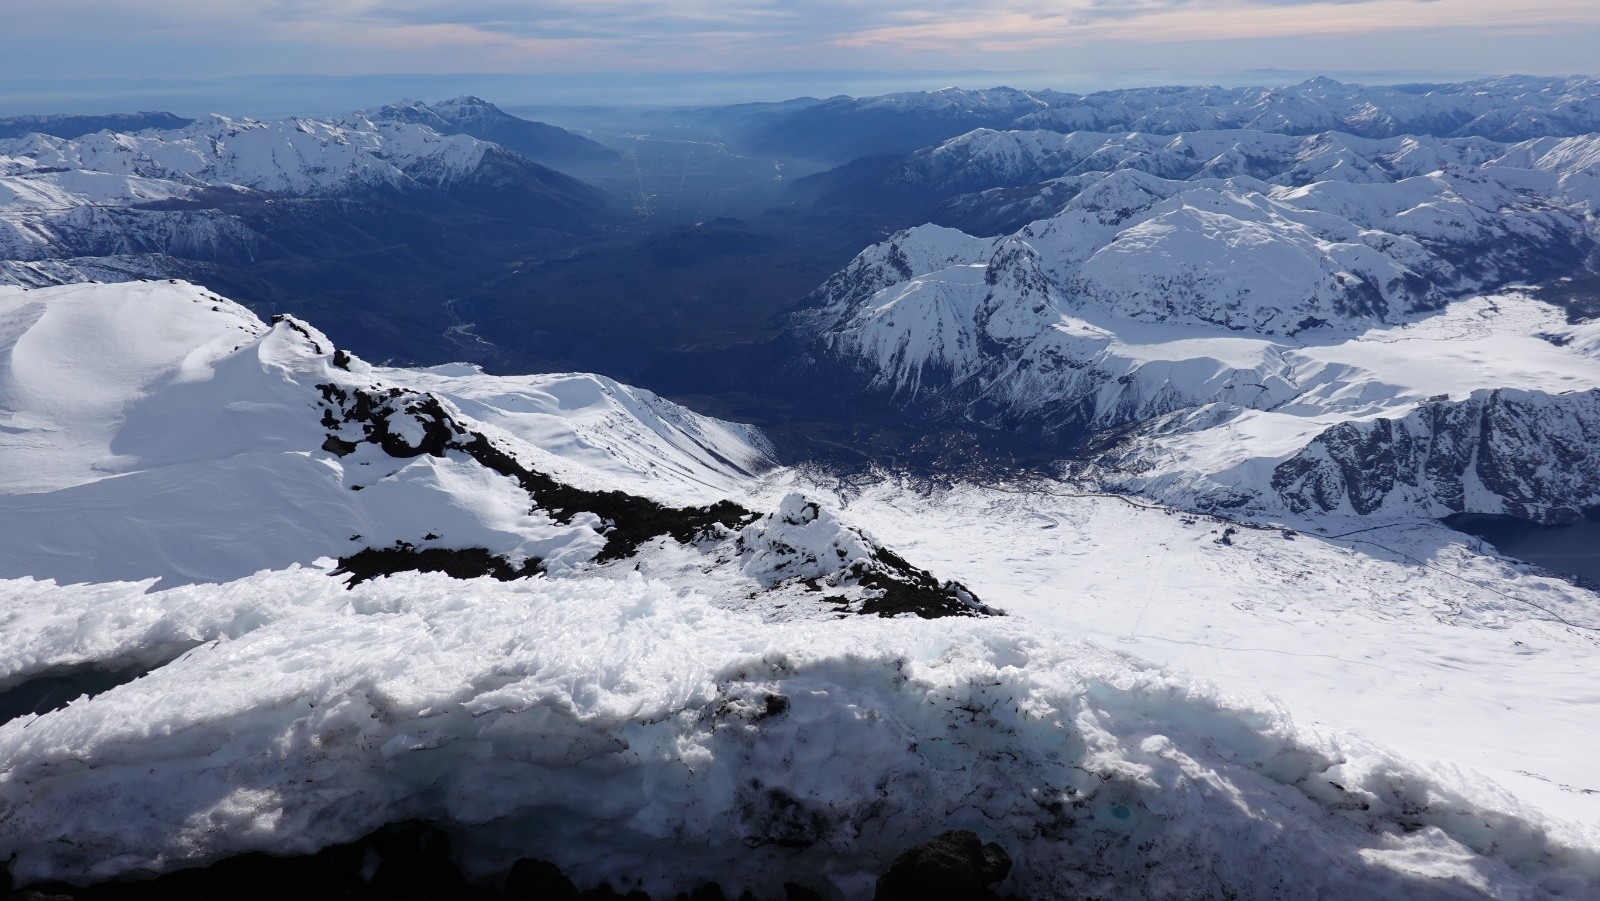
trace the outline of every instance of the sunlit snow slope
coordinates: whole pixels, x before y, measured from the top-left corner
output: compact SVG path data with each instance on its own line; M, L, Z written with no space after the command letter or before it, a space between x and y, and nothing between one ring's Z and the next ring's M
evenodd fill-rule
M593 529L533 512L525 489L461 453L425 454L427 417L393 419L396 443L387 448L364 440L361 422L344 422L323 386L390 397L404 386L445 389L530 464L592 489L625 488L700 505L727 497L738 480L767 466L765 441L751 429L706 420L645 393L593 376L541 376L504 380L469 374L374 372L359 360L340 354L315 329L288 318L269 326L244 308L194 285L160 282L34 289L0 288L0 515L0 575L54 577L77 581L132 579L220 580L402 541L419 547L484 548L520 559L587 559L602 542ZM347 450L329 443L331 434L350 439ZM420 403L431 395L407 394L402 404Z

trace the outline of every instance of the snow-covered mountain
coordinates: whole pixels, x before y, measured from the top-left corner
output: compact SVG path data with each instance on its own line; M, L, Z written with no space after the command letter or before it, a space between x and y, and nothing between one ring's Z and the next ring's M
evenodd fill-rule
M1075 131L1137 131L1169 134L1208 129L1248 128L1292 134L1310 134L1332 130L1370 137L1389 137L1412 134L1473 136L1512 141L1545 136L1570 136L1600 131L1600 78L1579 76L1562 78L1503 76L1461 83L1378 86L1361 86L1319 77L1288 87L1169 87L1107 91L1076 97L1018 121L1015 127Z
M796 108L779 108L748 118L741 135L751 148L839 164L858 157L905 153L977 129L1125 132L1171 134L1207 130L1255 129L1293 136L1335 131L1373 138L1424 135L1447 137L1475 136L1505 141L1600 132L1600 79L1592 77L1551 78L1508 76L1459 83L1361 87L1321 77L1284 87L1177 86L1132 88L1082 94L1004 88L901 93L862 98L838 97Z
M589 232L605 219L603 196L595 189L485 141L461 135L443 135L426 126L353 116L340 120L291 119L269 122L212 117L181 129L130 134L105 131L70 140L35 134L0 142L0 256L14 261L156 253L198 260L254 258L295 243L294 216L359 217L348 203L410 197L409 206L439 214L453 207L500 216L526 227L562 232Z
M835 362L905 407L1072 439L1133 428L1101 466L1115 485L1160 491L1174 502L1232 507L1445 513L1469 510L1560 520L1599 500L1593 455L1582 450L1600 422L1584 392L1600 385L1600 372L1557 310L1519 295L1457 308L1450 305L1514 283L1551 282L1582 270L1596 248L1600 140L1592 136L1501 144L1481 139L1294 137L1242 130L1173 136L976 132L913 156L879 184L951 196L997 221L1049 211L1011 233L985 238L930 224L901 232L864 252L823 286L797 324ZM1527 349L1527 355L1469 368L1473 381L1413 376L1426 370L1367 366L1370 349L1403 335L1422 360L1455 357L1479 327ZM1206 457L1210 445L1249 449L1250 466L1212 482L1190 476L1240 462L1239 450ZM1267 420L1285 423L1278 442L1243 433ZM1528 361L1547 359L1572 380L1562 387ZM1506 444L1497 455L1472 449Z
M1455 298L1516 281L1535 281L1572 273L1596 247L1595 209L1600 206L1600 138L1543 139L1519 145L1410 139L1369 141L1331 134L1302 140L1254 132L1207 133L1167 137L985 132L966 136L920 156L895 182L1011 186L1049 175L1037 191L1060 207L1008 235L984 239L933 226L905 231L866 251L818 292L825 328L861 332L866 314L881 324L892 300L914 285L967 284L966 293L982 294L986 321L1003 308L1007 319L1054 316L1053 310L1164 322L1196 322L1267 335L1398 322ZM936 356L943 351L909 346L902 366L943 363L968 372L972 363ZM1015 196L979 195L998 203L1015 202ZM977 281L958 273L981 268Z
M1085 473L1103 484L1196 508L1250 516L1372 516L1382 520L1480 511L1547 523L1574 522L1600 501L1600 358L1592 349L1600 339L1596 323L1570 325L1557 308L1518 293L1462 302L1440 314L1406 326L1372 330L1350 340L1297 347L1258 341L1210 341L1211 364L1256 376L1258 392L1194 399L1167 412L1155 410L1098 447ZM1145 352L1176 349L1177 345L1146 345Z
M465 95L448 100L432 103L409 101L388 105L363 114L374 121L409 123L426 126L442 135L466 135L504 147L539 163L559 169L612 162L618 158L617 153L601 144L562 128L513 116L491 103L480 98Z
M366 318L349 332L413 332L404 303L435 308L428 328L469 340L515 341L454 300L516 268L564 265L521 214L545 169L476 136L505 114L471 97L315 121L203 121L178 130L0 141L0 235L22 251L1 262L0 373L0 890L91 897L230 895L242 881L280 892L519 895L528 876L653 896L862 899L901 852L949 829L972 829L1002 857L1000 898L1600 898L1600 789L1593 776L1600 598L1589 584L1513 560L1437 520L1465 510L1562 525L1600 510L1599 283L1600 137L1558 134L1587 120L1593 79L1500 79L1464 87L1357 88L1320 80L1284 90L1156 89L1084 97L999 90L793 104L817 141L900 140L967 122L985 127L817 178L818 201L920 223L868 248L820 288L783 336L707 363L741 383L713 409L758 410L789 430L889 423L874 441L939 454L946 434L1004 432L1062 467L986 480L781 465L764 434L596 374L491 375L477 365L371 365L299 315L262 316L224 296L248 259L339 258L335 270L285 269L336 325L353 309L319 291L360 293ZM424 254L455 258L480 281L413 279ZM1052 118L1095 113L1148 125L1058 132ZM694 241L604 242L594 252L684 254ZM532 291L514 306L540 341L549 314ZM473 883L438 892L421 874L438 865ZM499 239L507 256L468 256Z
M838 164L862 156L906 152L978 128L1005 128L1022 118L1047 109L1071 96L1050 92L1030 92L1004 87L985 90L949 88L931 92L907 92L860 98L841 96L802 106L780 106L750 114L735 130L743 145L754 151Z
M0 289L0 470L7 474L0 491L0 576L100 582L122 580L219 581L334 557L357 579L414 569L504 578L561 573L612 561L648 568L640 550L681 543L707 569L723 568L758 594L822 592L784 615L834 616L837 610L984 611L978 600L923 573L795 497L764 518L728 500L739 484L770 464L765 440L751 429L706 419L646 393L594 376L557 375L499 380L464 367L416 372L375 370L292 317L266 324L239 305L182 282ZM670 552L666 567L689 565Z
M1390 215L1425 202L1420 193L1439 193L1425 178L1450 180L1450 190L1478 207L1477 232L1489 226L1488 217L1518 218L1519 194L1575 208L1580 218L1593 208L1595 165L1600 142L1594 135L1503 144L1477 138L1442 139L1426 136L1368 139L1335 132L1299 137L1252 130L1194 132L1177 135L1122 133L977 130L897 159L865 161L802 180L800 186L818 209L861 209L957 227L974 234L1006 233L1059 212L1078 193L1097 183L1104 174L1125 171L1144 173L1164 180L1203 183L1233 179L1249 190L1261 181L1273 188L1307 188L1330 181L1352 186L1401 185L1411 190L1347 187L1315 208L1350 217L1364 206L1391 207ZM1414 213L1408 226L1421 237L1440 241L1451 236L1424 230L1423 217ZM1515 238L1525 230L1514 220L1508 229ZM1438 222L1439 233L1465 223Z

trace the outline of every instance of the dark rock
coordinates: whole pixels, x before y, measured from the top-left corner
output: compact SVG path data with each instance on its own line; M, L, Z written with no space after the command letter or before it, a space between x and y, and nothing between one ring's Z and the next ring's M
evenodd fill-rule
M960 830L946 832L901 854L878 880L875 897L879 901L968 901L972 899L992 899L997 897L989 887L1004 880L1009 873L1012 863L1006 852L996 843L984 844L973 831Z
M793 882L788 882L783 885L785 896L785 901L823 901L823 896L817 892Z
M506 881L505 894L507 898L531 901L573 901L580 896L576 887L554 863L541 860L521 859L515 863Z
M709 882L698 887L691 892L680 892L677 896L676 901L725 901L725 896L719 883Z
M322 449L341 457L346 456L358 449L355 443L343 440L333 435L328 435L322 445Z
M543 571L541 561L530 558L519 567L483 548L452 549L402 547L392 548L369 548L340 559L336 575L350 574L349 587L378 577L404 572L439 572L460 580L489 576L501 581L530 577Z
M407 824L381 832L372 839L372 848L381 859L367 887L370 896L382 898L413 898L446 899L463 897L468 891L468 885L461 871L450 858L450 841L448 835L437 827Z

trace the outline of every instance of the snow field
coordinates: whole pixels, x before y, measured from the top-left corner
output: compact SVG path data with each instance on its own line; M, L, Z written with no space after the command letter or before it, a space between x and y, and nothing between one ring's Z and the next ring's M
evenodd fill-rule
M931 496L886 482L834 501L842 519L948 577L959 580L1018 620L1060 629L1215 682L1230 692L1281 702L1304 725L1351 731L1420 761L1487 774L1524 802L1577 825L1579 835L1600 829L1600 791L1589 754L1600 709L1600 680L1593 662L1600 649L1600 600L1594 593L1490 556L1476 540L1426 520L1352 517L1283 522L1292 530L1239 528L1221 545L1225 523L1106 497L1082 496L1073 484L1016 485L1009 489L962 488Z
M140 585L59 588L25 581L3 583L10 616L49 636L58 661L137 657L147 641L205 642L142 678L43 716L0 725L0 853L15 854L19 878L97 878L193 863L247 850L306 852L408 817L437 819L459 830L468 868L488 876L534 848L585 884L634 874L648 892L665 893L715 873L726 889L772 895L786 879L861 898L895 852L947 828L972 827L1003 844L1018 862L1010 886L1036 897L1099 889L1172 898L1225 887L1259 898L1306 891L1357 897L1593 896L1600 856L1487 785L1454 773L1427 775L1357 740L1294 727L1282 713L1225 699L1202 685L1093 646L1035 620L856 620L779 626L720 608L696 591L638 578L461 583L433 575L398 575L346 590L320 571L300 569L146 595ZM68 627L74 615L97 618L80 636Z

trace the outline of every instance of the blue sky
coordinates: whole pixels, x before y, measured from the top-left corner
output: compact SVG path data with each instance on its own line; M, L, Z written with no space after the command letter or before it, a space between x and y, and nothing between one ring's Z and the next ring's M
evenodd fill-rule
M270 74L345 76L391 73L525 73L569 77L601 72L647 79L658 73L822 72L1047 71L1094 73L1157 71L1196 81L1218 73L1268 69L1338 73L1355 71L1565 74L1594 71L1600 39L1600 3L1595 0L959 0L682 0L53 0L0 6L7 48L0 56L0 77L13 86L53 79L125 77L188 79Z

